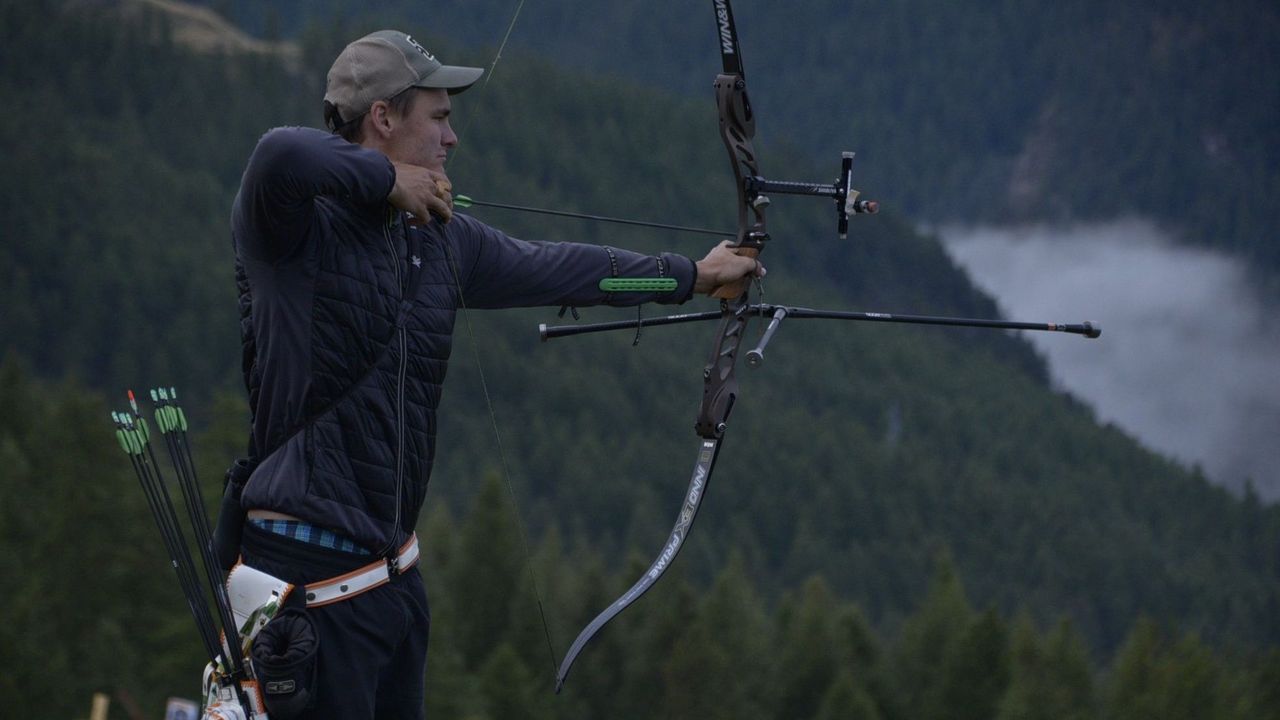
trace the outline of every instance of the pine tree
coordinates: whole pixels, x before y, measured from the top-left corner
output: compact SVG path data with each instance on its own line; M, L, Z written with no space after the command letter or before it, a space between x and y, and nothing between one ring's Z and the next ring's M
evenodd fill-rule
M1106 717L1140 720L1211 720L1225 715L1229 706L1224 691L1223 672L1218 662L1196 636L1188 635L1171 647L1163 642L1154 623L1144 620L1136 625L1116 659L1106 709Z
M501 643L479 669L486 707L486 717L495 720L510 718L526 718L530 720L542 720L552 717L550 704L554 696L541 690L533 674L521 660L518 653L509 644Z
M699 603L697 613L675 645L663 667L667 718L733 719L758 716L766 702L764 698L769 641L768 628L761 604L747 578L741 556L735 553L728 566L717 578L710 591Z
M1024 614L1016 621L1011 641L1011 682L999 706L998 720L1085 720L1096 717L1090 666L1083 644L1068 620L1064 619L1043 643L1039 638L1030 617Z
M897 690L896 697L901 702L904 716L923 720L948 718L952 708L947 708L942 694L947 675L946 660L971 624L974 615L965 596L963 587L949 558L945 555L939 558L930 591L920 608L904 623L893 658L892 669Z
M976 618L955 641L944 656L942 684L939 693L940 716L955 720L986 720L994 716L1009 683L1010 665L1007 643L1007 634L1003 622L994 610L988 610Z
M878 720L882 717L876 704L867 692L854 677L851 671L844 669L836 677L824 695L820 706L813 720Z
M461 529L459 555L446 579L459 611L453 620L456 624L455 636L467 668L477 668L506 636L509 630L512 614L511 606L519 588L519 574L523 566L523 558L518 537L512 523L501 481L496 474L490 474L485 480Z
M843 654L834 631L834 619L838 605L827 584L821 577L815 576L806 581L795 606L780 622L777 631L780 635L775 668L772 673L777 689L775 718L806 718L816 715L824 696L836 677L839 659Z

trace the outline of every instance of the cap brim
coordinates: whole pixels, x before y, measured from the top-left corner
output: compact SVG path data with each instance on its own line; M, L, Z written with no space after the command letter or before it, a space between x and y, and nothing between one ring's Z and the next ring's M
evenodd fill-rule
M451 95L462 92L474 84L483 75L484 69L471 67L442 65L413 86L432 89L447 89Z

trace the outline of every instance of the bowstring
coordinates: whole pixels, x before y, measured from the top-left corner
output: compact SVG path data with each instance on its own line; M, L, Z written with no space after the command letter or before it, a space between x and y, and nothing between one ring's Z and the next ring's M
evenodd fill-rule
M465 137L479 112L481 99L486 95L485 90L494 75L496 67L509 40L525 3L525 0L518 0L517 4L503 37L486 74L476 94L477 99L466 121L457 137ZM455 161L463 146L459 145L446 161L446 169L449 162Z
M502 474L512 507L512 513L519 531L527 567L534 592L554 675L557 664L557 655L551 639L538 579L534 564L528 532L522 518L502 435L483 366L480 359L479 344L466 304L456 261L446 240L442 245L455 281L462 318L470 341L473 357L478 373L482 392L490 419L498 452Z
M465 300L457 264L447 241L441 243L455 282L460 312L471 345L473 357L478 373L482 392L490 419L500 462L501 471L505 483L524 552L526 565L533 589L554 675L557 665L557 656L550 634L527 528L522 518L502 435L481 359L478 341ZM476 92L476 100L466 122L462 127L459 137L465 137L479 112L488 83L492 78L526 1L518 0L516 7L484 80ZM460 147L452 153L446 164L456 160Z

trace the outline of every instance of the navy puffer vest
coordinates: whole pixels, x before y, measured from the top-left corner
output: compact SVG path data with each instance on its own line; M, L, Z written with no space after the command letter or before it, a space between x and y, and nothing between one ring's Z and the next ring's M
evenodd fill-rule
M690 296L695 278L693 262L679 255L647 256L588 244L528 242L512 238L469 217L456 214L453 223L410 227L385 201L394 181L394 170L385 156L316 130L283 127L265 135L251 157L232 214L241 310L245 376L253 418L251 447L259 462L243 490L242 506L286 513L346 535L374 552L386 552L400 544L414 528L425 493L435 449L436 414L451 348L451 335L461 298L476 308L681 302ZM599 289L599 280L609 277L676 277L679 285L674 292L611 294Z

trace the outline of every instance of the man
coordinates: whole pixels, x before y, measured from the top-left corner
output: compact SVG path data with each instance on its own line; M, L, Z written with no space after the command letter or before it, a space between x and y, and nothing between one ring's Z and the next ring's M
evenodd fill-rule
M249 160L231 215L240 297L244 373L253 415L249 462L233 480L249 519L238 544L244 564L307 588L306 616L314 626L319 652L306 718L421 718L429 610L416 561L415 527L433 459L436 417L457 308L659 303L677 303L764 270L721 244L696 263L677 254L647 256L602 246L525 242L454 212L444 162L458 140L450 125L451 97L476 83L483 70L443 65L409 36L380 30L345 47L328 74L324 119L332 132L284 127L265 134ZM600 280L614 276L676 279L673 292L602 292ZM373 573L381 583L363 592L329 580L355 571Z

